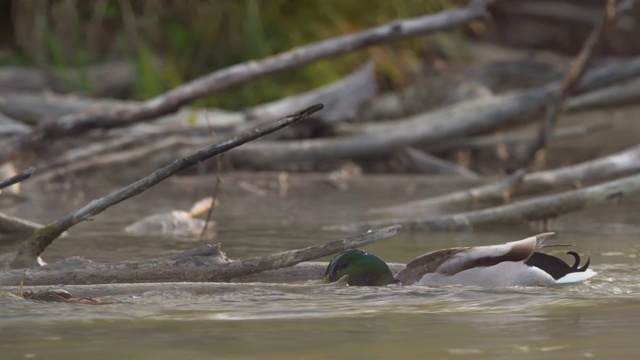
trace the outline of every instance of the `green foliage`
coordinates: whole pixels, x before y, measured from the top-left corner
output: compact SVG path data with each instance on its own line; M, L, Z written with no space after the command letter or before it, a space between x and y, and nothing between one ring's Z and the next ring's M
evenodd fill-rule
M88 63L126 58L134 59L139 72L139 79L131 95L138 99L149 98L198 76L250 59L258 59L302 45L386 23L396 18L414 17L441 10L451 5L447 0L223 0L152 0L140 2L131 0L96 2L61 0L65 6L62 11L35 14L45 45L39 57L50 66L85 67ZM419 62L421 54L431 45L417 39L393 45L378 47L330 60L318 62L296 70L257 81L201 100L200 104L232 109L239 109L317 87L340 78L372 57L378 61L380 74L389 85L401 85L407 81L406 69ZM62 35L69 32L70 27L76 35L69 38ZM456 49L450 44L445 44L448 49ZM99 43L94 39L107 39Z

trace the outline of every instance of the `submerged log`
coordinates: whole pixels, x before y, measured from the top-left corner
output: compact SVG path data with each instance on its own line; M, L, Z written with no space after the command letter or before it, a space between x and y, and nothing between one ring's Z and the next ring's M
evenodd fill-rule
M133 295L153 291L167 292L172 291L185 291L200 295L232 291L245 284L250 283L251 288L260 287L287 286L340 286L335 283L325 284L322 280L327 266L326 262L311 261L302 263L289 267L266 271L234 278L226 282L188 282L114 283L80 285L76 284L28 285L28 290L36 292L51 290L56 290L62 288L77 298ZM5 291L18 295L20 291L20 286L14 286L0 285L0 292ZM395 274L404 268L405 264L389 263L390 268Z
M288 286L336 286L336 283L326 284L322 280L327 266L326 262L311 261L300 263L294 266L261 272L231 279L227 282L156 282L90 284L83 285L73 284L66 284L61 286L56 284L48 285L28 285L28 290L35 292L39 291L56 290L62 288L77 298L132 295L153 291L167 292L172 291L187 291L199 295L232 291L249 282L252 288L259 287ZM20 290L19 286L0 285L0 291L8 291L18 295ZM404 268L405 264L389 263L390 268L395 274Z
M337 253L344 250L363 246L393 237L400 226L391 226L362 234L310 247L242 260L230 261L215 245L206 245L172 256L135 262L129 262L114 264L100 264L77 258L72 258L38 268L8 271L0 274L0 286L16 286L22 282L26 285L85 284L131 283L140 282L166 282L185 281L194 282L227 281L237 278L270 270L290 267L302 262L316 259Z

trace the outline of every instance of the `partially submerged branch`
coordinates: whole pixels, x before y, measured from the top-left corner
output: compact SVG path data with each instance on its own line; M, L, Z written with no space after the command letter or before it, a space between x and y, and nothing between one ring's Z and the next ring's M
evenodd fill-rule
M76 298L93 297L118 296L125 295L129 296L152 291L166 292L171 291L187 291L196 295L211 294L234 291L246 283L250 283L251 288L283 286L287 283L298 283L290 285L295 287L325 285L318 282L307 284L300 284L300 282L315 281L322 279L327 266L326 262L311 261L298 264L294 266L266 271L259 273L233 278L230 283L212 282L181 282L123 283L109 283L78 285L66 284L62 287ZM28 289L32 291L43 291L60 288L59 284L45 285L36 285L30 284ZM18 295L21 287L0 285L0 291L8 291ZM390 268L395 274L404 268L406 264L388 263ZM334 282L325 286L335 286ZM4 280L0 274L0 282Z
M322 109L323 105L318 104L270 124L262 126L210 147L180 160L176 160L171 164L155 171L149 175L120 190L114 192L100 199L94 200L87 205L52 224L47 225L36 232L30 238L23 242L15 259L10 265L14 268L24 268L38 265L37 258L57 237L72 226L93 216L122 201L139 194L151 187L181 170L238 146L297 122Z
M312 260L331 255L344 250L364 246L393 237L400 226L391 226L348 238L305 248L237 261L229 261L226 257L216 246L206 245L173 256L136 262L128 262L116 264L103 264L93 263L77 258L73 258L43 267L24 270L16 270L0 273L0 286L16 286L23 280L25 285L86 284L132 283L141 282L166 282L185 281L194 282L225 281L266 271L292 266L304 261Z
M562 193L539 197L485 209L443 216L418 219L389 219L353 224L331 226L330 229L337 229L345 231L353 231L383 226L387 224L400 224L408 229L416 229L432 231L452 231L469 230L480 226L504 224L509 224L513 225L527 223L534 220L544 220L604 203L608 201L613 201L640 193L640 175L634 175L621 179Z
M516 196L530 195L564 187L571 187L588 182L594 182L640 172L640 145L611 155L556 169L530 173L523 176L524 172L517 172L508 179L466 190L458 191L426 199L374 210L375 213L414 215L428 212L443 206L480 204L484 204L506 200L506 193L510 199Z

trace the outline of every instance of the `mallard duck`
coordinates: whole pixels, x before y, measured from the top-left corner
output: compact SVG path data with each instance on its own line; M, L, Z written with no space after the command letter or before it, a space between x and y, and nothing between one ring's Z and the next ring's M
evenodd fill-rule
M538 252L543 246L543 241L555 233L544 233L521 240L498 245L450 248L427 253L413 260L394 277L389 267L383 260L376 256L358 249L346 250L332 259L325 272L325 281L334 282L346 275L348 284L356 286L379 286L391 284L410 285L436 285L455 284L474 285L487 287L522 286L542 286L580 282L597 274L589 268L590 259L580 268L580 256L571 250L568 254L575 258L575 263L571 266L554 256Z

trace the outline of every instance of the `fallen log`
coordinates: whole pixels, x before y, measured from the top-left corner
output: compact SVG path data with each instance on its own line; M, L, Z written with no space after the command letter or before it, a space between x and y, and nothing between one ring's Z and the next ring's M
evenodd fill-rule
M532 132L515 132L511 133L503 133L459 139L442 143L431 149L433 151L450 151L458 149L483 149L494 148L498 146L503 146L507 148L512 147L519 143L534 141L537 135ZM608 120L602 120L582 125L568 126L555 129L552 135L552 140L561 140L578 137L602 130L610 128L612 123Z
M0 142L0 163L4 163L19 153L45 141L49 141L99 128L104 129L127 126L140 121L152 119L176 111L184 105L203 96L212 94L246 82L311 63L320 60L348 53L374 45L381 44L452 28L472 21L487 18L485 6L488 0L473 0L470 5L464 8L449 10L417 18L395 21L389 24L368 29L358 33L350 34L304 46L257 61L250 61L219 70L190 81L154 98L148 100L137 106L63 116L52 121L40 122L30 133L15 135Z
M0 112L14 119L29 124L36 124L43 119L65 117L80 113L106 112L114 108L130 108L142 106L142 102L104 98L92 98L74 95L63 95L51 93L9 93L0 95ZM202 130L212 127L219 128L230 128L246 122L246 117L243 113L208 108L193 108L185 107L176 112L164 115L156 118L153 124L137 124L120 132L116 128L107 133L116 136L136 134L141 135L158 131L155 125L165 131L169 129L183 129L188 126ZM104 132L99 132L99 136L104 136Z
M524 124L532 120L532 115L539 114L549 100L553 99L561 85L557 82L540 88L524 91L515 91L510 94L473 100L401 121L397 121L392 125L383 129L361 134L323 139L315 139L296 141L266 141L250 144L231 153L229 158L238 163L251 165L260 168L269 167L281 162L295 162L314 161L343 158L363 157L385 153L402 146L419 144L432 146L449 139L497 130L501 128ZM603 87L636 76L640 76L640 57L620 64L605 66L589 71L578 84L575 93L581 93Z
M459 205L479 205L505 201L505 195L509 193L509 198L540 193L564 187L574 187L579 184L604 180L640 172L640 145L611 155L556 169L537 172L524 175L520 173L515 178L500 181L466 190L459 191L430 198L379 209L372 210L373 213L381 213L401 215L417 215L421 213L428 213L440 207Z
M228 137L272 121L280 115L293 112L307 104L322 103L327 107L325 101L335 107L314 115L315 125L319 122L323 124L346 120L356 115L363 106L370 102L375 92L374 62L370 62L348 76L323 87L253 108L242 113L223 112L209 109L181 111L158 119L155 126L147 125L143 129L140 125L130 128L125 132L111 131L115 137L98 143L94 142L87 146L72 149L39 167L38 172L32 181L47 182L75 173L112 164L133 162L138 159L148 159L148 155L163 152L175 153L174 148L181 147L184 153L192 149L198 149L211 143L211 130L215 130L216 134ZM109 105L113 100L107 100L104 104L100 101L81 99L74 97L19 95L13 94L4 104L0 100L0 112L4 105L10 109L55 109L65 112L76 107L84 108L94 106L103 107ZM299 131L291 128L291 132ZM323 100L316 102L311 100Z
M237 278L276 269L290 267L302 262L316 259L337 253L346 249L360 247L393 237L400 226L391 226L362 234L310 247L242 260L230 261L215 245L205 245L172 256L135 262L128 262L113 264L100 264L77 258L73 258L36 268L0 272L0 286L16 286L22 282L26 285L85 284L99 284L149 282L167 282L184 281L195 282L228 281Z
M36 223L28 220L13 216L0 212L0 245L4 246L16 244L20 243L24 238L29 236L42 227L42 224Z
M385 219L359 223L331 226L325 227L329 230L354 231L384 226L390 224L400 224L405 228L411 230L440 231L468 231L476 227L492 225L520 225L536 220L544 220L598 205L640 193L640 175L634 175L628 177L558 194L548 195L485 209L435 217L404 219Z
M235 112L216 109L184 108L176 113L165 115L156 119L153 124L139 124L129 128L121 134L115 129L109 132L118 136L125 135L129 137L132 131L141 137L150 134L155 135L160 132L170 132L188 128L191 133L201 132L207 134L210 128L220 131L244 125L255 126L254 121L271 121L302 108L318 103L324 103L328 111L316 115L322 123L332 123L352 118L375 94L376 87L374 62L371 61L345 77L324 86L286 98L253 107L241 112ZM40 119L65 116L84 111L106 111L110 108L140 106L141 102L99 98L90 98L78 96L70 96L48 93L10 93L0 95L0 112L27 123L37 123ZM28 130L28 126L22 125Z
M116 283L76 285L72 284L58 285L29 285L28 290L36 292L63 288L77 298L134 295L152 291L160 291L164 293L172 291L187 291L197 295L212 294L223 292L227 293L250 282L251 288L262 287L285 286L336 286L336 283L325 284L320 281L323 277L328 263L312 261L300 263L294 266L261 272L231 279L229 282L168 282L138 283ZM7 291L19 296L20 286L6 286L0 285L0 292ZM405 264L389 263L390 268L395 274L404 268Z
M32 180L34 182L44 182L55 181L65 177L116 164L131 164L138 160L147 158L152 155L173 149L191 149L195 147L201 148L211 143L212 139L195 139L185 136L173 135L147 145L143 145L130 149L124 147L137 142L137 137L117 138L107 142L94 144L84 148L87 152L73 150L65 154L51 163L43 166ZM120 151L111 151L117 148L125 148ZM93 155L103 154L97 157Z
M41 70L15 66L8 66L0 68L0 92L33 92L50 91L63 92L80 89L87 88L87 83L91 86L89 92L101 96L112 96L133 85L137 79L136 63L123 61L88 66L86 69L75 69L71 70L61 69L55 69L49 73Z
M437 157L431 155L418 149L411 147L405 147L395 152L403 161L407 162L409 167L414 171L428 173L437 173L455 175L471 180L477 180L481 179L481 175L464 167Z
M375 79L375 62L370 60L367 64L340 80L314 90L256 106L243 112L251 120L256 119L267 121L279 118L297 109L319 103L323 103L326 109L317 118L324 124L330 124L352 119L357 116L364 106L368 104L376 94L377 86Z
M620 84L613 85L605 88L570 98L566 104L566 111L571 112L588 110L592 109L626 105L637 103L640 99L640 78L635 78Z
M197 295L212 294L236 290L240 287L250 283L251 288L281 286L293 286L298 287L305 286L316 287L320 285L325 286L340 286L335 283L325 284L321 280L328 264L324 262L317 262L313 261L300 263L294 266L261 272L231 279L229 282L168 282L138 283L116 283L76 285L72 284L58 285L29 285L28 290L36 292L51 290L56 290L62 288L77 298L87 298L111 296L136 295L152 291L159 291L164 293L172 291L186 291ZM0 292L6 291L19 295L21 286L6 286L0 285ZM405 264L389 263L390 268L395 274L404 268Z
M0 110L0 136L13 135L13 134L29 132L31 130L30 126L24 124L4 114Z

